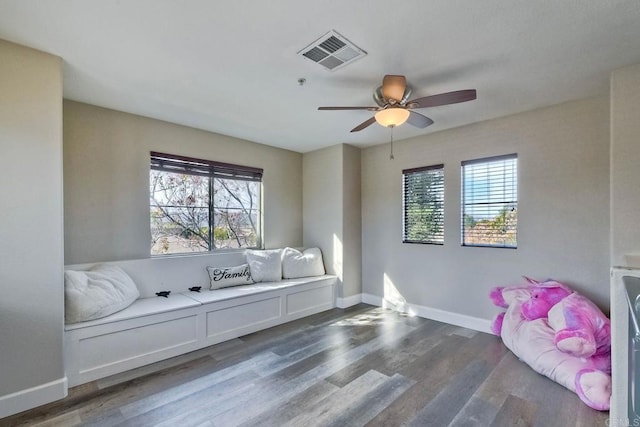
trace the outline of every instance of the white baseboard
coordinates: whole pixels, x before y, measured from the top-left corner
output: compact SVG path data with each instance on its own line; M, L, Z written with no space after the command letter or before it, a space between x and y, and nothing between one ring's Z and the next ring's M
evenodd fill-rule
M442 310L434 308L408 303L393 303L379 296L368 294L362 294L362 302L402 312L414 314L421 317L446 323L486 333L491 333L491 320L484 319L457 313Z
M382 306L383 298L375 295L364 293L361 296L362 302L368 304L378 306Z
M6 395L0 397L0 418L2 418L66 397L68 392L67 377L63 378L47 383L23 390Z
M345 308L353 306L362 302L362 294L355 294L357 295L348 296L350 297L340 298L341 297L336 298L336 306L339 308Z

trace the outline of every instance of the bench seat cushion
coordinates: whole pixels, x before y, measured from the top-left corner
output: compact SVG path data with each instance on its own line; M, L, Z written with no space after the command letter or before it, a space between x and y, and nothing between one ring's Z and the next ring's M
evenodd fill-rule
M330 275L322 275L324 276L308 277L284 280L275 282L262 282L244 286L239 286L231 288L227 288L212 290L204 290L199 293L195 292L185 292L183 294L203 304L211 303L256 294L267 292L279 289L311 283L317 283L323 281L331 281L332 284L336 279L336 276Z
M124 320L131 319L154 314L194 307L201 305L198 301L181 294L171 294L166 298L157 296L153 297L137 299L128 307L118 312L102 318L94 320L65 325L65 330L71 330L94 326Z
M294 286L327 281L332 284L336 281L336 276L331 275L315 276L271 282L262 282L249 285L211 290L203 290L199 293L190 291L170 295L166 298L160 297L138 298L133 304L123 310L103 318L77 323L64 325L66 331L89 327L166 312L200 306L200 305L258 294Z

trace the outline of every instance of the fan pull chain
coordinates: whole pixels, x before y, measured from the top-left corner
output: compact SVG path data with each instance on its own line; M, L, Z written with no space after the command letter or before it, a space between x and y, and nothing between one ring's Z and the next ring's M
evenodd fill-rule
M388 126L391 128L391 134L390 151L390 160L394 160L393 147L393 130L395 126L393 125Z

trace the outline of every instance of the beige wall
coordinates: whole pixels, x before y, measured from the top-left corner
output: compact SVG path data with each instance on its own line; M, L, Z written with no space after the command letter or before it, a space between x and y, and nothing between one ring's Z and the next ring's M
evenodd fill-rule
M611 265L640 267L640 100L640 64L614 71L611 78L611 229Z
M347 297L362 293L361 265L362 261L361 216L361 149L343 143L343 172L343 192L342 196L343 216L343 243L344 259L343 263L344 279L343 296Z
M157 151L263 168L264 237L265 247L301 246L302 242L302 155L297 153L165 122L71 101L64 101L64 114L65 264L102 261L147 258L150 252L149 207L149 151Z
M342 250L342 180L342 148L341 144L303 154L303 246L308 247L321 247L325 267L328 273L338 275L339 279L343 281Z
M522 283L522 274L538 279L555 278L573 286L606 308L609 300L608 272L609 268L609 218L608 99L600 98L573 102L467 126L397 143L394 162L388 159L389 145L366 148L362 154L362 210L363 292L379 296L396 294L397 299L418 305L489 320L499 311L492 307L487 296L492 286ZM519 169L519 203L518 246L517 250L460 246L460 161L517 152ZM401 169L430 165L445 164L445 242L444 246L402 244L402 208Z
M63 360L63 270L62 195L62 66L60 58L0 40L0 150L4 159L0 173L0 199L2 203L0 230L2 241L0 248L0 418L19 411L62 397L66 394Z
M357 296L362 292L361 283L361 250L360 173L360 149L345 144L341 144L303 154L303 160L303 241L305 247L321 247L327 272L338 275L340 285L339 297Z

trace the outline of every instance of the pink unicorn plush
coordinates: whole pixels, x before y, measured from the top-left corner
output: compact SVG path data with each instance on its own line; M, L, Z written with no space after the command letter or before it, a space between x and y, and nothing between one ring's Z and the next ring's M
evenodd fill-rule
M492 332L502 337L504 343L512 352L536 371L548 377L576 393L585 404L597 410L609 410L611 390L610 363L610 321L591 301L572 291L566 286L551 279L543 282L527 279L528 284L524 286L495 288L490 292L490 297L494 304L507 309L505 313L499 314L492 325Z
M544 282L538 282L532 279L525 277L529 285L508 288L502 287L493 288L490 293L490 298L495 305L506 309L510 306L505 300L502 293L505 289L509 292L516 290L522 290L526 292L529 297L523 304L521 308L522 314L526 320L533 320L541 318L546 318L551 308L563 299L570 295L572 292L568 287L554 280L548 280ZM492 325L492 331L496 335L500 336L500 330L504 313L500 313Z

